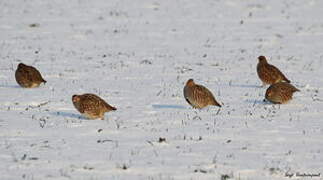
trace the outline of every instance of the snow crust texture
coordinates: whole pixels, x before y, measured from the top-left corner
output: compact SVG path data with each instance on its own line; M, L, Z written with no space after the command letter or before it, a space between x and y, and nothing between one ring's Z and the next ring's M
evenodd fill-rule
M1 0L0 8L0 180L24 179L29 180L58 180L145 179L149 180L252 179L272 180L279 179L311 179L295 175L317 175L323 172L323 70L323 0L276 0L268 1L248 0L244 1L224 0L165 0L161 1L137 0L56 0L52 1L34 0ZM284 105L273 105L263 101L266 88L260 87L261 83L256 73L257 58L260 54L266 56L269 62L279 68L301 92L295 94L293 100ZM77 112L72 103L72 94L95 93L119 110L105 114L105 120L87 120ZM200 110L192 109L183 98L183 87L189 78L211 90L217 100L223 104L222 108L210 107ZM42 74L47 83L38 88L26 89L17 86L14 75L16 67L21 62L36 67Z

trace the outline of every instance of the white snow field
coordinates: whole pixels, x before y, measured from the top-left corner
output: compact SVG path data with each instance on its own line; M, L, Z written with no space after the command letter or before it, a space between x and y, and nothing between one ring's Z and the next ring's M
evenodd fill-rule
M323 179L323 17L323 0L273 0L269 1L247 0L105 0L0 0L0 180L25 180L115 180L119 179L148 180L254 179L258 180L295 179ZM260 87L261 83L256 73L257 58L260 54L267 56L270 63L280 68L301 92L294 94L294 99L287 104L273 105L263 101L266 88ZM105 120L87 120L74 108L71 100L72 94L95 93L117 108L115 112L106 113ZM192 109L183 97L183 86L189 78L209 88L218 100L224 104L222 108L210 107L200 110ZM15 80L14 73L19 62L35 66L48 82L39 88L25 89L18 86Z

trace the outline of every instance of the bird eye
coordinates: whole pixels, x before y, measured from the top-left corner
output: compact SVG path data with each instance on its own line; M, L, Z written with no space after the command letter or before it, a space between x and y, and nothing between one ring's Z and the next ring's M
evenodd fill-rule
M77 96L73 96L72 99L73 102L75 102L79 101L79 98Z

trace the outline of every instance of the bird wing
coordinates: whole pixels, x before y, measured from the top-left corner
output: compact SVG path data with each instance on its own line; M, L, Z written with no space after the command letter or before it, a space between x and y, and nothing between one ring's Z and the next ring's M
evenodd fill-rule
M103 107L106 111L113 110L117 110L115 109L117 108L113 107L106 102L98 96L97 96L93 94L88 94L84 96L86 97L85 98L84 102L87 102L83 104L87 104L87 105L86 109L91 110L96 110L101 111Z
M195 91L199 97L203 98L207 99L206 98L208 99L214 95L205 87L200 85L199 85L195 87L197 88L196 89Z
M199 86L196 86L196 90L195 90L197 98L198 96L199 98L197 99L203 100L203 99L209 102L212 102L213 105L216 105L221 107L221 105L216 101L214 96L210 90L209 90L205 87L201 85L197 85Z
M85 96L84 94L82 98L81 102L82 101L81 105L83 110L86 111L92 111L97 109L97 106L98 108L100 104L100 100L99 97L95 96L96 95L87 94Z
M18 70L20 74L20 78L22 78L22 80L26 81L30 81L28 82L32 81L32 76L28 68L19 68Z
M289 80L288 80L284 74L276 67L274 65L268 64L267 69L267 70L271 75L273 77L276 79L281 77L283 80L289 83L291 81Z
M30 76L34 81L40 81L45 82L45 81L42 77L39 71L35 68L31 66L28 66L27 69Z
M301 91L292 85L291 84L287 84L286 82L286 86L284 86L282 87L282 91L289 93L293 93L297 91Z
M221 107L221 106L216 100L214 96L210 90L203 86L201 87L205 90L203 90L205 93L206 98L210 100L214 106L215 105Z

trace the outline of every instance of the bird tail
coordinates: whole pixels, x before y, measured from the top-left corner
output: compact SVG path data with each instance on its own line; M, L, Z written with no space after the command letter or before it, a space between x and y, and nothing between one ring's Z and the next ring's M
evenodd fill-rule
M43 79L42 80L42 81L45 85L47 82L47 81Z
M283 80L287 82L288 83L292 82L284 76L283 75Z
M300 90L296 88L295 87L294 92L300 92Z
M222 107L220 103L219 103L215 100L214 99L213 105L220 107Z
M116 107L112 107L111 105L111 110L115 111L116 110L118 109Z

